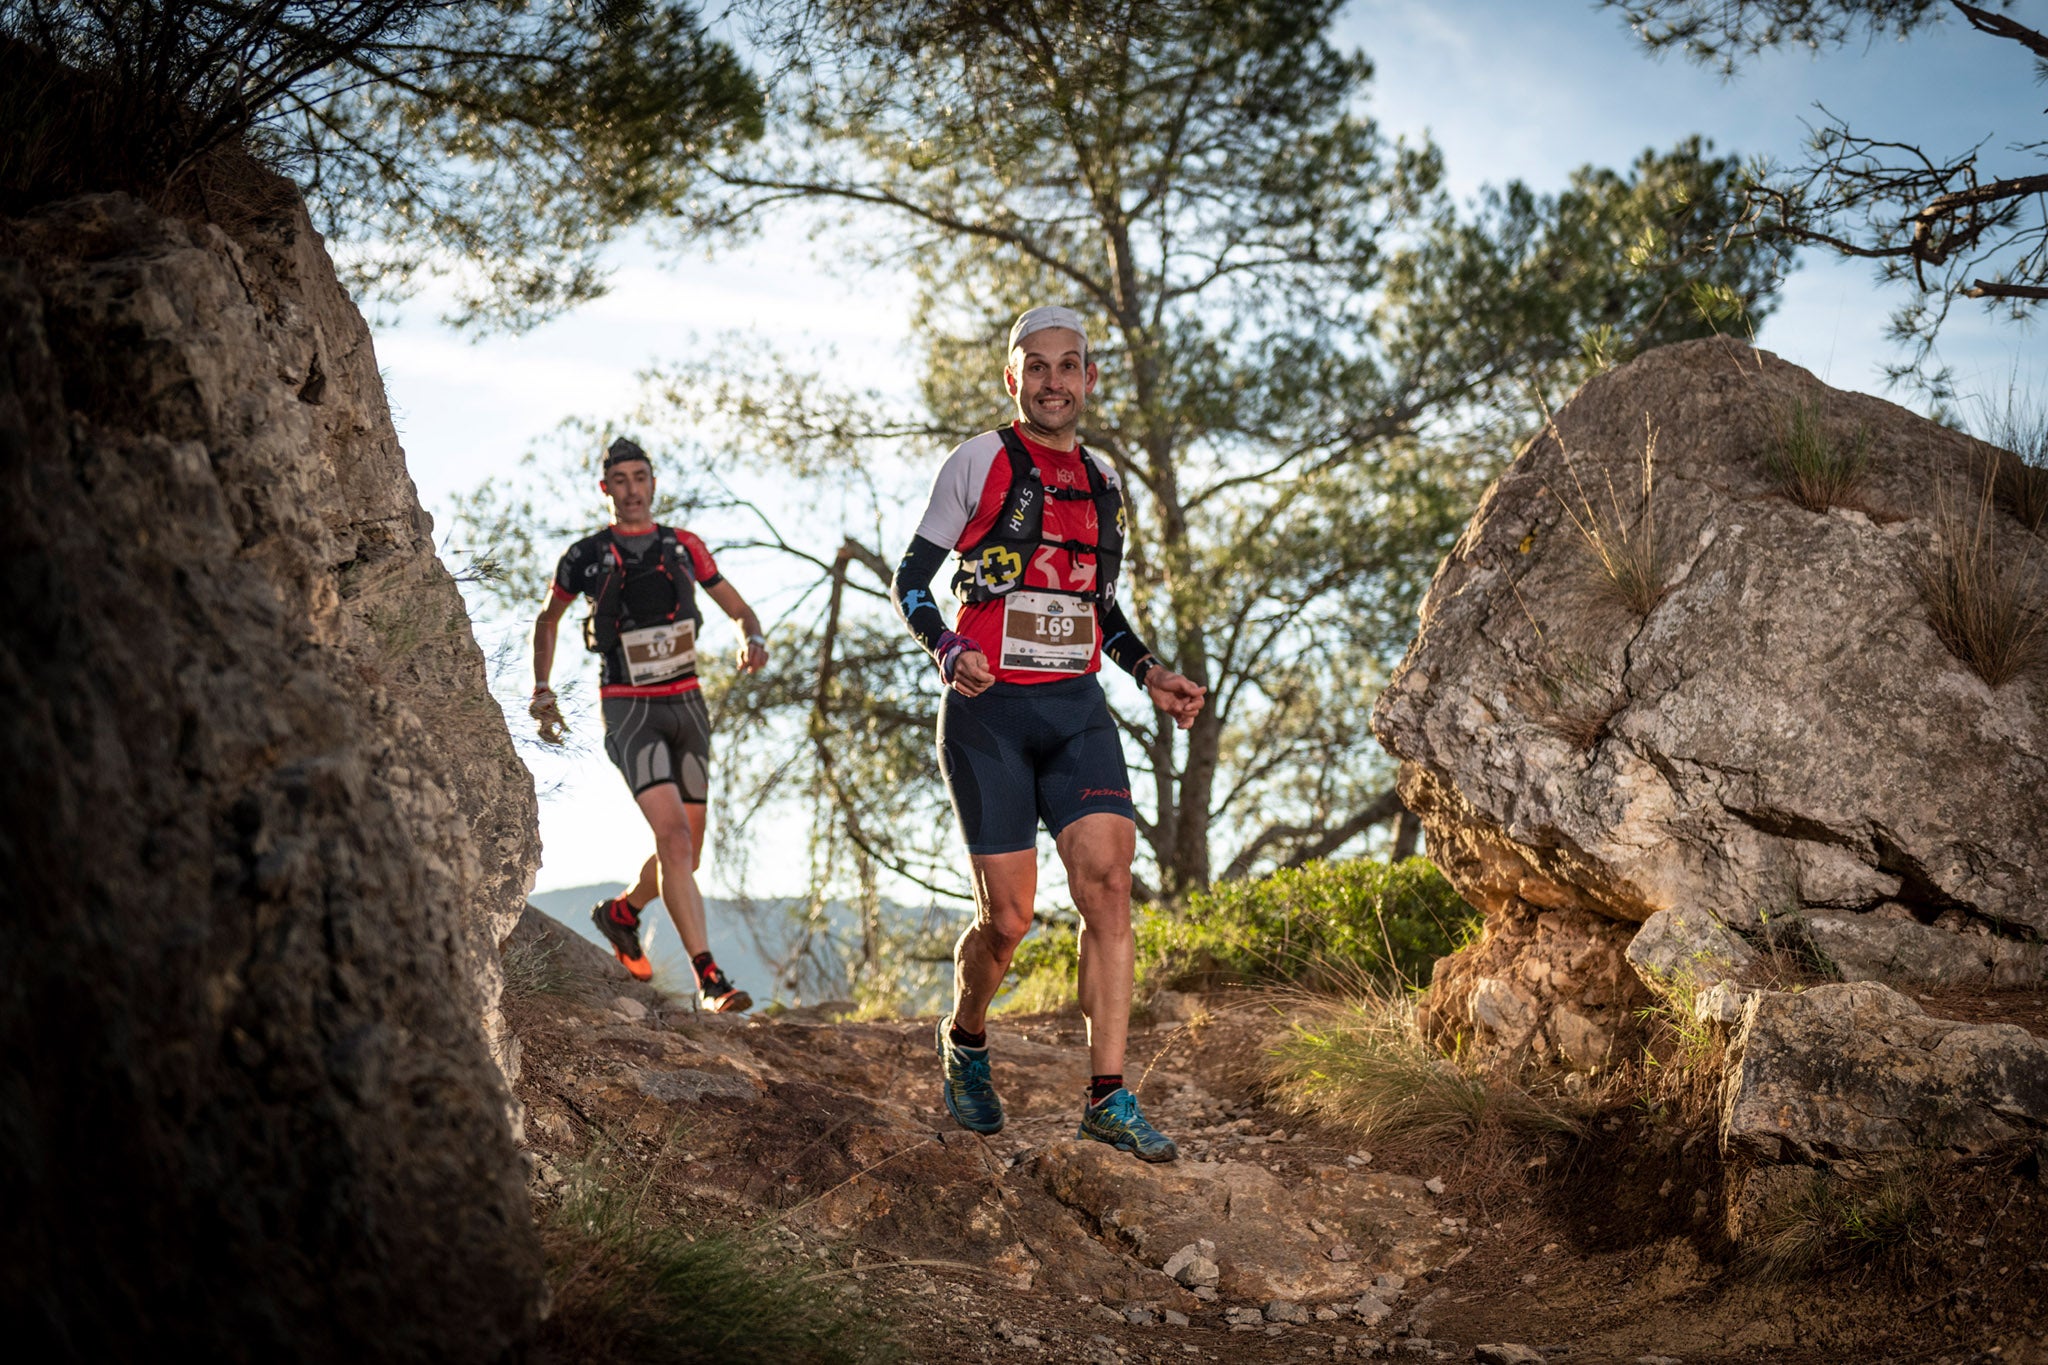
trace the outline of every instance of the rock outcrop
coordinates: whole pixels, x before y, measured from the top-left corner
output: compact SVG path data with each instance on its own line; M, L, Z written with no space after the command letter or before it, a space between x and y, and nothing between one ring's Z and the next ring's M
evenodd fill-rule
M0 728L4 728L0 870L15 910L1 949L1 1204L8 1209L0 1293L17 1347L39 1358L486 1361L514 1353L538 1314L542 1289L503 1073L517 1066L498 1019L497 942L517 915L537 861L533 791L492 700L456 586L438 562L387 413L367 331L299 209L238 233L166 219L122 195L72 200L0 227L0 473L9 514L0 541L11 600L0 636Z
M1927 1151L1978 1157L2048 1133L2048 1043L2013 1024L1976 1025L1930 1017L1911 1000L1881 984L1822 985L1800 992L1761 990L1750 998L1730 1046L1722 1134L1727 1151L1771 1161L1878 1166Z
M1919 595L1917 572L1936 533L1935 508L1973 506L1990 448L1876 398L1834 390L1766 353L1717 339L1666 347L1589 383L1493 486L1432 585L1417 638L1375 711L1375 733L1401 761L1399 790L1426 827L1432 856L1488 923L1481 942L1439 967L1428 1016L1435 1030L1471 1034L1481 1050L1587 1066L1622 1039L1648 991L1625 980L1619 958L1641 921L1678 911L1757 937L1806 924L1807 949L1839 961L1842 975L1927 983L2041 984L2048 903L2048 680L2034 671L1992 688L1943 647ZM1867 441L1868 465L1845 505L1816 513L1785 496L1768 469L1773 440L1801 402L1845 450ZM1619 600L1581 528L1640 544L1648 526L1657 546L1648 612ZM1574 945L1565 964L1544 936Z

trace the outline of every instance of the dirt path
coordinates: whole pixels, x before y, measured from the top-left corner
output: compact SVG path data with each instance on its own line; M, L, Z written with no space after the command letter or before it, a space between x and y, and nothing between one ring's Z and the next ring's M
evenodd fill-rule
M859 1023L720 1018L662 1009L597 956L564 951L577 970L544 990L513 993L506 1013L524 1048L523 1098L536 1204L545 1209L578 1164L600 1159L629 1166L654 1214L698 1225L763 1228L789 1257L851 1282L893 1324L911 1362L1006 1360L1122 1362L1472 1359L1479 1344L1518 1343L1553 1361L2048 1361L2041 1336L2048 1283L2048 1188L2007 1180L1961 1199L1927 1251L1950 1270L1919 1287L1879 1270L1779 1285L1737 1274L1700 1251L1712 1148L1622 1113L1569 1145L1376 1153L1262 1107L1250 1070L1280 1022L1269 1009L1220 1007L1202 1022L1140 1026L1130 1050L1148 1113L1183 1145L1180 1162L1154 1167L1074 1136L1084 1060L1079 1020L1053 1016L1000 1019L991 1034L1009 1126L987 1140L958 1129L939 1107L930 1020Z

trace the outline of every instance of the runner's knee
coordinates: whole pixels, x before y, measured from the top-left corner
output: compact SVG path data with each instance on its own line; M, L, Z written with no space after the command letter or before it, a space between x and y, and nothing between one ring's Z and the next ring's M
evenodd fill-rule
M977 925L983 935L1000 957L1008 958L1029 933L1033 919L1031 906L984 906L977 911Z
M1069 873L1070 883L1077 905L1085 917L1094 919L1117 914L1128 923L1132 883L1129 865L1112 863Z

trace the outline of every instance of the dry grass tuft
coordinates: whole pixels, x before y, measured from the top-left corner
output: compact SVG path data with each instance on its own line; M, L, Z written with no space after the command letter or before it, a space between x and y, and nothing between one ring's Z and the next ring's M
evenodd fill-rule
M1936 633L1950 652L1991 686L2000 686L2042 660L2048 641L2048 606L2043 603L2043 577L2033 543L2014 550L1999 533L1994 500L1997 481L1995 468L1987 470L1981 493L1972 506L1943 488L1935 513L1935 536L1917 566L1920 591Z
M1828 1270L1876 1262L1903 1263L1932 1229L1934 1180L1932 1163L1912 1163L1870 1178L1851 1179L1816 1170L1768 1200L1749 1217L1753 1230L1743 1237L1743 1264L1751 1274L1764 1279L1794 1279Z
M1579 1121L1570 1107L1480 1069L1467 1056L1442 1054L1419 1035L1412 997L1387 991L1366 991L1342 999L1314 996L1289 998L1294 1023L1269 1064L1268 1080L1281 1104L1374 1143L1435 1141L1503 1131L1525 1135L1579 1132Z
M888 1337L799 1267L779 1265L764 1248L738 1236L714 1230L688 1231L653 1214L653 1174L636 1181L615 1152L574 1168L561 1203L543 1220L542 1235L554 1305L540 1342L545 1358L640 1362L718 1362L722 1365L781 1365L786 1362L844 1365L900 1359Z
M1572 477L1578 497L1577 506L1552 490L1591 554L1603 593L1639 616L1647 616L1665 594L1669 564L1656 536L1654 508L1654 473L1657 432L1645 417L1646 436L1641 459L1641 500L1636 515L1631 518L1623 510L1611 477L1607 478L1608 508L1605 513L1593 506L1554 421L1548 426Z
M1552 658L1547 652L1530 677L1516 681L1510 693L1536 723L1565 739L1575 750L1589 750L1606 735L1609 723L1629 705L1626 692L1604 680L1598 667L1583 656L1568 652Z
M2048 402L2021 394L2016 374L2001 406L1994 406L1987 400L1980 405L1978 427L1981 439L2001 452L1995 466L1996 493L1999 504L2030 531L2041 531L2048 523Z
M1659 989L1660 1002L1637 1013L1648 1035L1639 1064L1617 1069L1602 1100L1611 1104L1626 1095L1654 1114L1668 1114L1686 1129L1712 1128L1718 1121L1725 1068L1727 1033L1720 1025L1696 1018L1694 1005L1698 989L1691 976L1679 975L1667 979Z
M1823 512L1833 506L1850 506L1868 463L1869 431L1861 427L1846 445L1827 430L1818 405L1804 398L1795 401L1778 419L1773 441L1765 454L1765 470L1790 500L1811 511Z
M501 955L505 994L514 997L538 995L562 995L570 993L573 987L573 973L559 958L560 946L541 935L508 946Z

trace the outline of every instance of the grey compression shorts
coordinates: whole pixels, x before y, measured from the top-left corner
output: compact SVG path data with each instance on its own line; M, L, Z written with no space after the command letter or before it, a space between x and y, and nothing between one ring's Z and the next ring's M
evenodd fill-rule
M710 719L701 692L693 690L667 697L612 697L601 700L606 753L624 776L634 796L663 783L675 782L685 803L707 802L710 753Z

